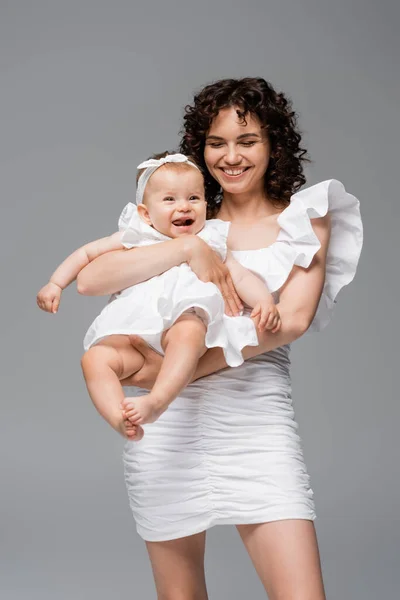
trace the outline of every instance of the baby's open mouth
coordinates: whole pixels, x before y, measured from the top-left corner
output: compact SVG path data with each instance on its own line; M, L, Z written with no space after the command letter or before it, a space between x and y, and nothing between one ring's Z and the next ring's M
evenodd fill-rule
M182 218L180 219L174 220L172 223L173 225L178 227L183 226L189 226L193 224L194 223L194 219L186 218Z

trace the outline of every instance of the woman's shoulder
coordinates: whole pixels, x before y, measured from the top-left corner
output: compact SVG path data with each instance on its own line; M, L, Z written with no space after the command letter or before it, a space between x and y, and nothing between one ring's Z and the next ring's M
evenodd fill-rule
M257 251L245 252L238 252L237 257L244 265L259 273L266 282L271 292L279 290L288 278L294 266L308 268L317 253L322 247L326 255L326 274L324 287L318 310L310 330L320 330L329 322L337 296L341 289L353 280L355 275L363 243L363 230L358 199L346 191L342 183L334 178L302 190L292 195L290 204L278 214L277 220L279 232L276 239L272 244Z
M356 272L363 244L363 228L360 211L360 202L356 197L347 191L342 183L335 179L330 179L301 190L292 196L290 206L282 212L279 218L281 229L277 241L284 245L289 244L295 249L294 264L304 267L308 267L321 246L326 253L325 283L317 312L310 330L318 331L324 328L330 320L335 303L340 290L352 281Z

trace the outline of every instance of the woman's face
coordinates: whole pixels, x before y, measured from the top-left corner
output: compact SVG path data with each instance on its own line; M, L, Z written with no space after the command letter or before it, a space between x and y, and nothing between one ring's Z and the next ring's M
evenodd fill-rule
M259 120L250 114L246 115L246 124L241 120L237 113L238 107L230 107L221 110L214 119L206 136L204 156L207 167L210 173L218 182L225 192L233 194L252 193L262 192L264 188L264 176L267 169L270 157L270 145L266 132L261 127Z

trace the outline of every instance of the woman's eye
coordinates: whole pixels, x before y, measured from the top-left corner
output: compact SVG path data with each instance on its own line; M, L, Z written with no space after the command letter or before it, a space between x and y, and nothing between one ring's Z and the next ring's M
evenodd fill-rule
M220 143L214 142L216 143L210 143L209 146L211 146L213 148L218 148L222 147L222 145L224 144Z
M242 142L242 145L245 147L249 147L253 146L256 142L254 141L251 141L247 142Z

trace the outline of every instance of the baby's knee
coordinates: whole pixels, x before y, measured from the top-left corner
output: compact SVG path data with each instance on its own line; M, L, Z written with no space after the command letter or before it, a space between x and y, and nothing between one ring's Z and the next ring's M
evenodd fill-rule
M112 348L107 346L95 345L85 352L81 359L81 365L83 373L85 374L100 370L107 366L111 366L114 361L115 363L115 355L116 351Z
M206 327L202 319L194 315L184 315L165 333L165 341L177 340L183 344L192 344L195 342L200 343L204 340L206 332Z

